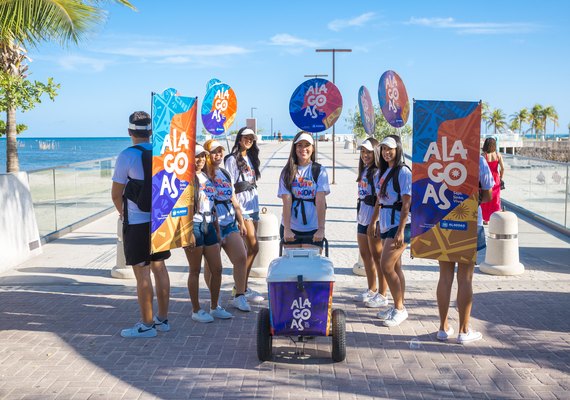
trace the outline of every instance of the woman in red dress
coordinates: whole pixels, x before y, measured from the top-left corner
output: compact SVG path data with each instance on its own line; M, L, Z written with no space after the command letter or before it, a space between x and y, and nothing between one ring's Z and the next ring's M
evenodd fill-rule
M500 191L500 183L503 178L504 170L504 166L502 157L496 148L496 139L490 137L485 140L482 150L483 157L485 158L492 173L495 183L492 190L492 200L489 202L481 204L483 223L488 224L491 214L501 210Z

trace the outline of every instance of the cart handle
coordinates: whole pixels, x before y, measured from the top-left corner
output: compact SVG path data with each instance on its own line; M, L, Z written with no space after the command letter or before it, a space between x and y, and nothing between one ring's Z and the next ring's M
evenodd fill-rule
M323 244L325 251L325 255L328 259L329 255L329 244L327 239L323 237ZM283 238L280 239L279 248L279 255L281 258L283 251L283 247L287 245L290 242L285 242ZM296 235L296 239L312 239L313 235ZM302 243L305 244L311 244L309 243Z

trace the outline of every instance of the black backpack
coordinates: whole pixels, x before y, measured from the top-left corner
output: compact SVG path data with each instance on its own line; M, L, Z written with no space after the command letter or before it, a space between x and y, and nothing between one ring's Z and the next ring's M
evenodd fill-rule
M401 194L401 190L399 182L399 173L401 168L407 168L411 171L410 167L406 163L402 163L394 167L387 177L387 183L393 178L393 188L397 195L397 200L391 205L381 205L381 208L385 208L392 209L391 218L391 224L394 224L396 211L401 211L402 205Z
M143 146L137 145L130 148L140 150L144 174L144 180L134 179L129 177L124 192L124 197L134 202L141 211L146 212L151 212L152 192L152 149L145 149Z

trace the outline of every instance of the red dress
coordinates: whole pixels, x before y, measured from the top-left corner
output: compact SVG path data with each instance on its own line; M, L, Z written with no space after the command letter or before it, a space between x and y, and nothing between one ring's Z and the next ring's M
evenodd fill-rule
M487 162L494 179L495 183L492 189L492 200L489 202L481 204L482 213L483 221L489 221L491 214L497 211L501 211L500 192L500 175L498 170L499 164L499 160L489 161L485 152L484 156Z

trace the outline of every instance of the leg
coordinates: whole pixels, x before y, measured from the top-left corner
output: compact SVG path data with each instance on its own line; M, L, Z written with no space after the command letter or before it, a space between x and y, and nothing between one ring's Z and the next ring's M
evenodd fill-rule
M257 238L257 223L251 219L244 220L247 231L247 235L243 238L247 251L246 266L247 270L246 281L246 288L247 286L247 282L254 261L259 251L259 246Z
M150 276L150 266L141 264L132 267L134 272L137 283L137 294L141 315L141 319L144 324L149 325L153 324L153 291L152 282Z
M404 302L403 304L404 295L402 283L396 269L398 261L400 260L402 254L405 249L405 245L398 248L394 247L394 239L388 238L383 241L383 247L381 259L381 268L390 289L394 302L394 307L398 310L404 309Z
M473 294L472 285L472 281L474 270L474 264L458 264L458 270L457 275L458 285L457 304L459 315L459 333L466 333L469 329L469 322L472 305L472 298Z
M204 246L192 248L184 248L185 252L189 265L189 274L187 283L189 294L190 299L192 304L192 309L194 313L198 312L200 310L199 295L199 278L201 267L201 263Z
M208 262L208 270L210 273L209 287L211 299L211 310L215 309L219 303L219 297L221 285L222 275L222 265L220 247L218 243L214 245L204 247L204 254L205 258Z
M168 271L166 267L165 263L162 259L162 261L151 261L151 269L153 273L155 279L155 283L158 307L158 313L157 315L160 320L166 320L168 317L169 302L170 294L170 281Z
M380 238L371 237L367 236L368 246L370 250L373 263L373 267L376 269L376 273L378 282L378 292L385 297L387 293L388 286L385 278L381 268L380 262L382 254L382 242Z
M236 289L236 294L244 294L246 290L246 279L247 275L246 266L246 250L242 240L238 232L231 232L223 241L222 246L233 266L233 272L234 282Z
M439 264L440 271L436 294L440 319L440 325L439 329L447 333L449 327L448 324L448 317L451 293L454 278L455 266L455 262L448 262L440 261Z
M403 271L401 267L401 256L397 261L396 265L395 266L395 270L398 275L402 292L402 301L404 301L405 293L405 277Z
M368 289L374 292L378 291L377 282L378 278L377 273L371 251L370 250L368 242L368 236L365 234L358 233L357 238L358 246L360 255L362 259L366 274Z

